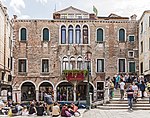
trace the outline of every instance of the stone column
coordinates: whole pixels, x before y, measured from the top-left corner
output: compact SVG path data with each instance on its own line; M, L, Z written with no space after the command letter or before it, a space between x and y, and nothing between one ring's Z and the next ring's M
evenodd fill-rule
M74 84L73 93L74 103L76 100L76 82Z
M55 88L54 91L54 101L57 101L57 92Z
M36 90L36 100L39 101L39 90Z
M90 104L89 109L91 109L92 99L92 93L89 93L90 97Z

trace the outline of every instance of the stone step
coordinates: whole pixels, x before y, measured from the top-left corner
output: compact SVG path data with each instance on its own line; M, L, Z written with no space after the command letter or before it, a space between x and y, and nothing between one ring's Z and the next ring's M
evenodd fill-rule
M117 110L115 109L119 110L128 109L128 106L122 106L124 107L116 106L110 106L112 107L106 106L97 106L97 109L106 110L111 110L109 109L113 110ZM150 110L150 107L133 107L133 110Z
M106 106L113 107L111 106L120 107L127 107L128 106L128 102L127 104L105 104L102 106ZM133 107L150 107L150 104L140 104L136 103L136 105L134 102Z

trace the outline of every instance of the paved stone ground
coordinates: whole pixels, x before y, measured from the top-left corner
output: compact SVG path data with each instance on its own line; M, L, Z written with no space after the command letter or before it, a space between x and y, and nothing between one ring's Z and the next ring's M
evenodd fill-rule
M85 111L85 113L83 109L82 112L84 112L84 113L79 117L70 117L73 118L150 118L150 111L148 110L139 110L135 111L121 110L103 110L97 109L93 109L91 110ZM12 118L53 118L50 116L41 116L43 117L35 116L16 116ZM0 118L9 118L11 117L5 116L0 116ZM60 118L62 117L57 117Z
M92 109L92 110L85 112L82 117L85 118L150 118L150 111L148 110L138 110L134 111L122 110L106 110Z

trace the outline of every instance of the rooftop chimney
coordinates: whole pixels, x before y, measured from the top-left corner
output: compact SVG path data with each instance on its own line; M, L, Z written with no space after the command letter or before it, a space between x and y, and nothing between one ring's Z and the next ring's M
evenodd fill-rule
M13 15L14 19L17 19L17 15Z
M135 14L130 17L132 21L133 20L136 20L137 15Z

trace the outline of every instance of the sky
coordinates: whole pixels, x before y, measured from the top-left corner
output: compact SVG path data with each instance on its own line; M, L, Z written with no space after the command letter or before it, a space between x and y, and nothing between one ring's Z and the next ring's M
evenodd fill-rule
M18 18L23 19L52 19L52 18L56 8L56 12L57 11L61 10L70 6L72 6L87 12L90 13L94 13L93 10L93 5L97 8L98 12L98 16L107 16L112 13L116 14L120 16L126 17L130 17L131 15L136 14L137 15L137 19L139 19L144 11L146 10L150 10L150 0L0 0L4 6L6 6L8 10L9 17L12 18L14 14L18 16Z

